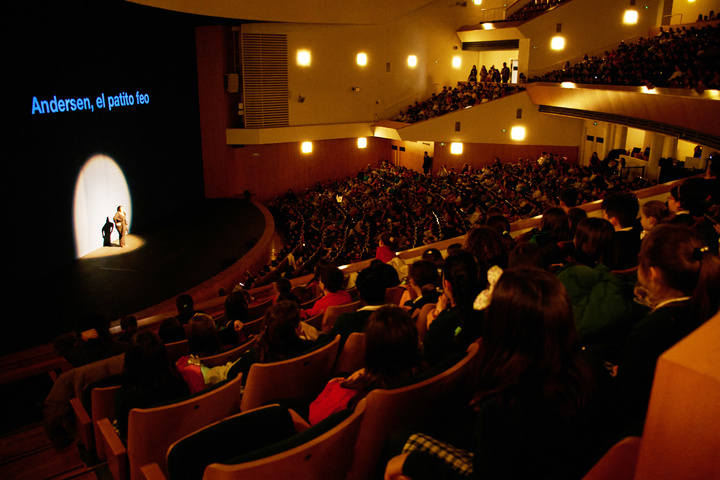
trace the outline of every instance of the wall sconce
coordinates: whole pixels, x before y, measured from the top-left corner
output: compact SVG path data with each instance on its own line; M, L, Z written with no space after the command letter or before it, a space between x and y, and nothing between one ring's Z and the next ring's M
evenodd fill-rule
M358 148L362 149L367 147L367 138L365 137L361 137L357 139L357 144Z
M357 54L357 58L356 60L358 65L363 66L367 65L367 54L363 53L359 53Z
M623 23L627 25L633 25L637 24L638 20L638 11L634 8L626 9L623 16ZM635 0L630 0L630 8L635 6Z
M409 55L407 61L409 67L413 68L417 66L417 57L414 55Z
M450 146L450 150L451 154L458 155L462 154L463 150L463 143L457 142L452 142Z
M296 61L297 65L302 66L309 66L311 63L311 55L310 51L306 50L298 50L297 52Z
M301 147L301 152L307 154L312 153L313 147L312 142L306 141L307 142L302 142Z
M551 49L554 50L563 50L565 45L565 41L564 37L560 36L554 36L551 40Z
M453 68L460 68L462 63L461 58L460 56L454 56L452 60L452 64Z
M519 141L524 140L526 132L525 127L519 126L513 126L511 129L511 139L514 140Z

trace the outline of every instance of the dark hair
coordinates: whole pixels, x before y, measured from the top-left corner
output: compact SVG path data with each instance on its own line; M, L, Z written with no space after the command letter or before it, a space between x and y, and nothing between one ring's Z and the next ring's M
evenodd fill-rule
M364 331L366 344L364 373L360 377L343 382L342 387L358 390L358 394L353 399L349 407L353 406L372 390L376 388L385 388L409 377L416 373L420 362L417 327L410 314L400 307L392 306L384 306L371 314L367 321Z
M128 316L123 316L121 319L121 329L125 330L132 329L137 329L138 324L137 321L136 317L132 315L126 315Z
M717 312L720 300L720 260L717 255L710 253L700 238L688 228L672 225L661 225L651 230L642 241L639 257L639 272L647 272L653 266L660 272L661 282L666 286L692 297L691 315L700 325Z
M642 208L642 212L645 217L654 218L658 223L662 221L666 218L668 214L668 210L667 206L664 202L657 200L651 200L643 204Z
M508 253L505 248L501 234L494 229L487 226L478 226L470 230L466 236L463 248L474 256L481 270L486 271L496 264L502 268L506 268L507 264L507 257Z
M169 365L165 347L159 336L147 329L134 335L125 354L122 376L122 386L143 393L149 393L159 386L163 380L172 375Z
M188 327L188 339L189 353L201 357L214 355L220 352L220 343L216 326L213 318L208 315L201 313L197 313L189 320Z
M456 305L462 310L471 310L474 300L487 283L486 275L487 271L482 272L484 276L481 279L478 264L473 254L466 250L458 250L446 258L443 270L444 279L450 284L452 291L452 296Z
M417 287L421 288L426 285L433 285L438 286L439 276L437 266L435 263L429 260L417 260L409 266L409 275Z
M187 310L192 311L194 307L192 297L188 294L180 294L176 299L176 305L178 312Z
M243 289L234 289L227 297L224 304L224 308L225 316L224 321L226 324L232 321L238 320L244 323L250 320L249 315L249 308L247 294Z
M385 232L380 235L380 241L385 245L389 247L392 251L396 251L398 248L398 241L397 237L393 236L389 232Z
M333 293L336 292L342 288L344 280L343 272L336 266L332 265L327 265L322 268L320 275L320 279L324 285L327 290Z
M261 363L265 363L277 361L284 359L296 352L301 341L297 333L297 329L300 322L300 309L297 303L283 300L268 308L264 315L263 330L258 343L258 358Z
M381 305L385 303L386 290L385 282L381 274L376 267L371 266L359 272L355 283L360 297L367 303L371 305Z
M486 351L482 361L479 379L479 392L472 403L477 405L489 399L503 403L513 403L519 400L540 397L554 402L561 414L570 416L586 403L594 384L588 367L582 359L570 299L562 283L553 275L545 270L521 268L505 270L493 290L491 303L486 310L483 339L483 345Z
M596 217L589 217L580 222L576 231L575 238L575 249L574 258L576 263L592 267L601 262L611 269L615 268L615 231L613 225L608 221L602 218Z
M437 248L431 248L424 251L422 255L422 259L427 260L433 261L437 266L442 266L444 260L441 253Z
M567 213L571 237L574 237L578 225L583 219L587 218L587 212L579 207L574 207L569 209Z
M687 178L682 184L674 186L670 194L681 204L683 209L689 211L693 217L698 217L703 215L706 209L704 203L708 195L707 188L707 183L705 179L701 178Z
M558 241L570 240L570 230L568 216L565 211L558 207L550 207L544 211L541 221L541 230L548 233Z
M187 333L184 327L176 317L167 317L162 322L158 331L158 335L165 344L177 342L187 339Z
M559 199L566 207L571 208L575 207L578 203L578 192L574 187L569 187L562 190L559 196Z
M637 197L632 193L612 193L605 197L601 205L601 209L605 211L608 218L616 218L622 228L626 228L632 226L638 216L639 208L639 203Z
M526 242L518 245L511 251L508 261L508 268L518 268L522 267L543 269L544 265L540 247L536 243Z

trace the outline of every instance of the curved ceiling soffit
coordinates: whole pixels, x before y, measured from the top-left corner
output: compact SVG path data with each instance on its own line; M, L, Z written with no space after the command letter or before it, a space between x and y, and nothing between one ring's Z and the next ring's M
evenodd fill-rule
M133 3L168 10L198 15L256 21L322 24L384 24L433 2L435 0L394 0L389 2L385 0L309 0L302 2L294 0L278 0L271 2L264 0L245 0L241 1L223 0L125 0Z

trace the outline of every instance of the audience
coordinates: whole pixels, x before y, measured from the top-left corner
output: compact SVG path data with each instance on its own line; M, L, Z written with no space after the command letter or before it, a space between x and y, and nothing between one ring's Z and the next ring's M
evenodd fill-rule
M352 408L363 398L375 388L386 388L410 377L419 372L422 366L418 349L418 339L416 326L409 314L399 307L393 306L383 306L371 314L364 330L366 343L364 362L364 367L351 375L346 379L338 378L331 380L320 395L310 404L309 415L309 423L316 424L331 414L347 408Z
M577 341L571 305L562 284L551 274L541 270L521 269L505 271L497 283L487 312L482 343L485 351L476 381L477 393L472 403L476 413L474 444L453 446L422 434L413 434L405 444L402 454L391 459L385 471L385 479L408 478L415 480L427 478L492 478L515 479L540 478L571 479L581 478L596 457L606 438L601 429L604 418L599 407L594 406L599 399L598 386L602 383L593 372Z
M53 343L55 351L74 367L79 367L103 359L124 353L129 344L111 338L109 318L100 314L86 314L79 319L79 331L66 333L56 338Z

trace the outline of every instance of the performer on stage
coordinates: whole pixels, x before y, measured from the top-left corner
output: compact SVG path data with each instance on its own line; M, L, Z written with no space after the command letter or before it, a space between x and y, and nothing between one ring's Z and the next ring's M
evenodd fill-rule
M118 206L116 214L114 216L114 221L116 229L119 235L119 243L120 247L125 247L126 243L125 236L129 233L128 229L128 225L127 216L122 205Z

